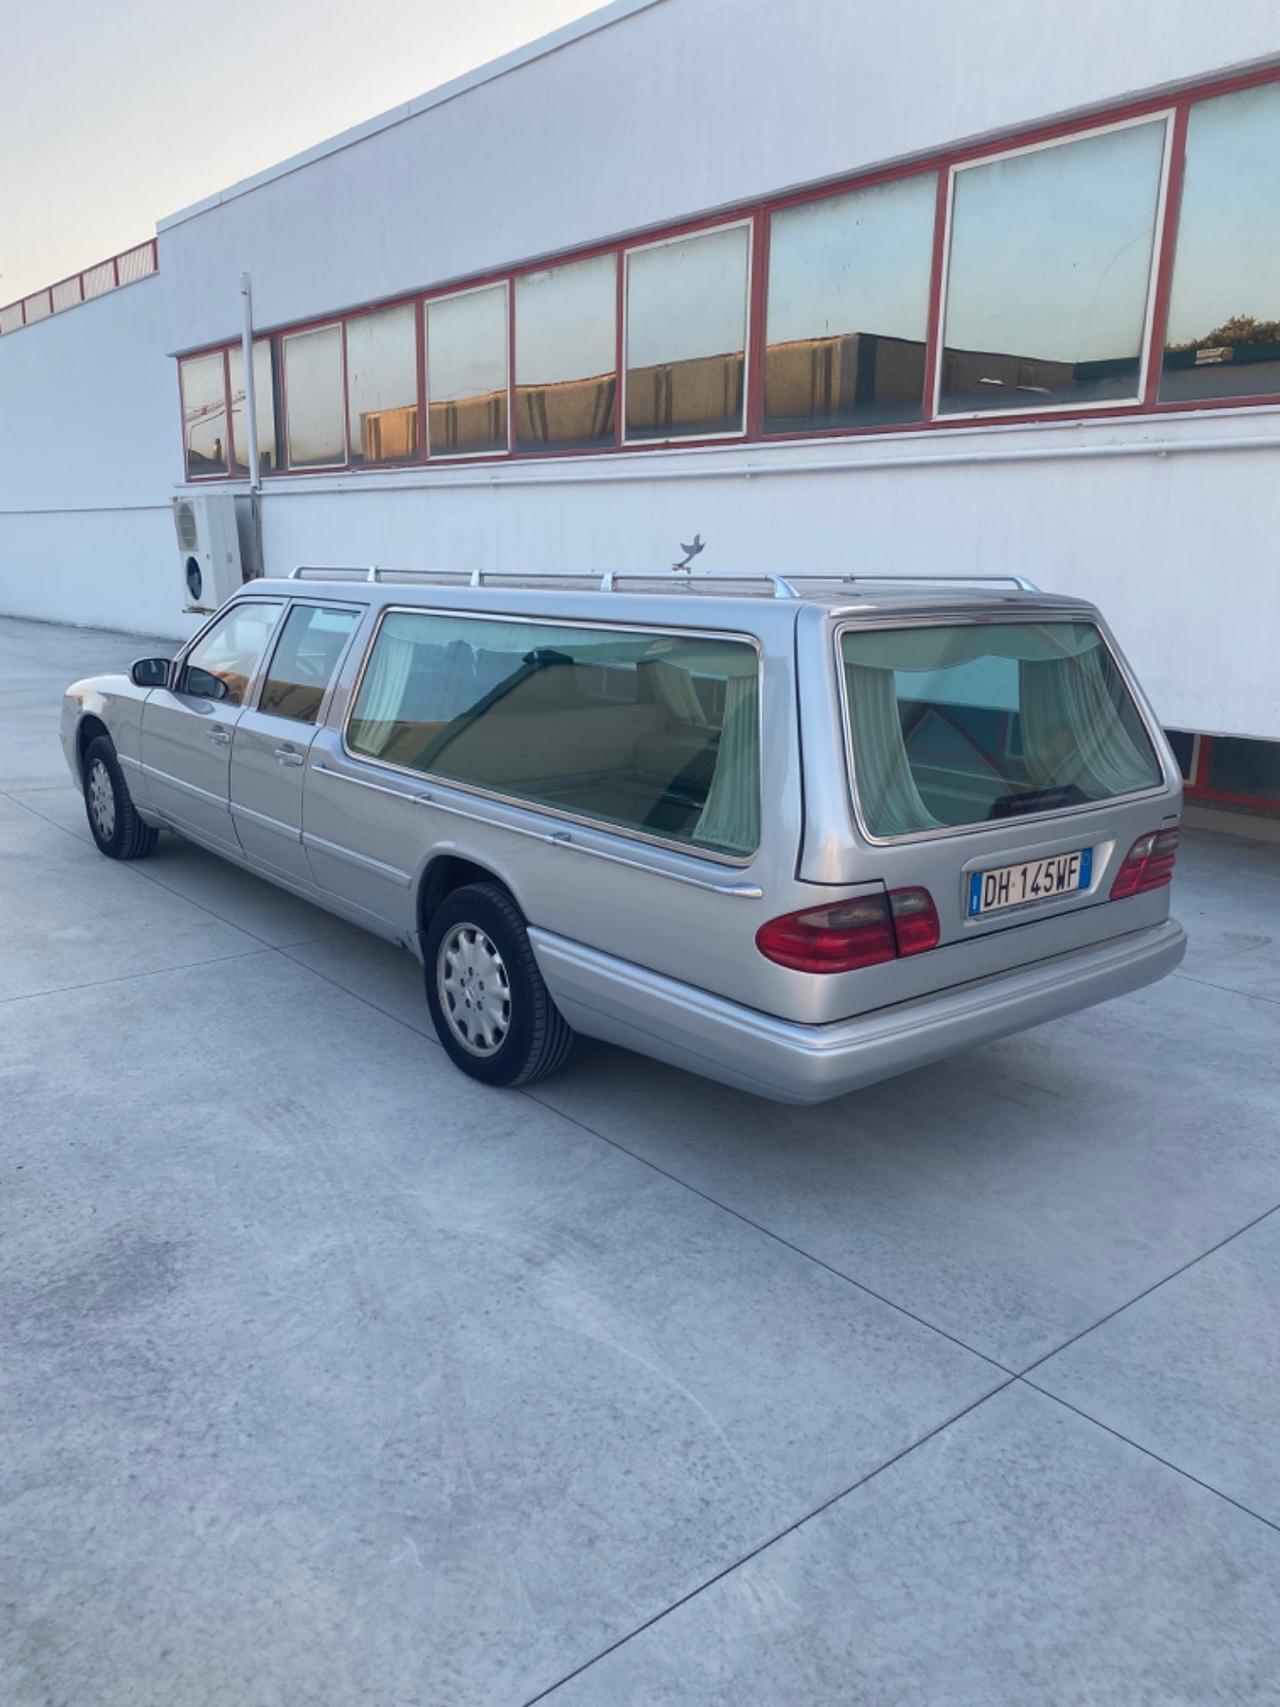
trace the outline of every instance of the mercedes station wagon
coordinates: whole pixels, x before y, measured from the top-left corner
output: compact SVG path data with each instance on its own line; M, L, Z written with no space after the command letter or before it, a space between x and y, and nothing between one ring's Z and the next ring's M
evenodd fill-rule
M461 1070L491 1085L523 1085L560 1067L579 1032L777 1100L814 1103L1150 984L1180 963L1186 937L1168 914L1180 809L1181 777L1156 720L1096 608L1016 582L703 576L578 578L297 568L288 579L251 581L173 658L139 659L128 675L85 679L66 692L61 733L98 848L115 859L144 857L167 828L410 950L424 963L426 1000L441 1044Z

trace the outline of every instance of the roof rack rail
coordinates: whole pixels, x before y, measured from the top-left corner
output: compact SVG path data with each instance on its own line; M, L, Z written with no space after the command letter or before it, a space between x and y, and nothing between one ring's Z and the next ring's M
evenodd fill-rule
M551 572L531 575L505 571L392 568L377 565L363 566L298 565L289 572L288 579L335 577L368 582L403 580L449 585L530 587L549 586L569 581L604 592L622 592L626 583L654 583L664 588L690 591L697 588L751 584L767 588L773 598L793 600L802 597L795 583L856 586L860 584L921 586L961 584L1007 585L1032 594L1042 589L1021 575L955 574L922 575L826 574L799 573L789 577L767 573L677 574L665 575L661 572Z

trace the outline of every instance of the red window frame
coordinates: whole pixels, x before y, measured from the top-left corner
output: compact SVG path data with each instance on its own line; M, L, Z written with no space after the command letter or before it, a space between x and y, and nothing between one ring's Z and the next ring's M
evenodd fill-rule
M1274 67L1205 82L1173 95L1153 95L1068 120L1031 127L965 147L942 150L904 166L888 166L591 245L298 322L255 331L255 341L269 337L276 347L278 443L276 477L389 472L426 466L645 453L710 446L779 444L789 441L888 436L1006 424L1128 418L1280 404L1280 393L1161 402L1159 387L1177 236L1189 111L1195 103L1280 81L1280 68ZM1075 139L1123 123L1162 115L1168 116L1166 168L1153 245L1153 277L1140 357L1144 376L1140 397L1122 403L940 415L935 404L945 308L945 251L954 169L1022 149ZM937 174L921 418L915 421L770 433L763 433L763 381L771 214L783 209L926 174ZM661 440L625 440L624 412L626 255L629 251L743 222L750 225L744 426L742 433ZM515 281L525 273L613 254L617 273L615 320L615 429L613 443L579 449L515 450ZM429 454L425 308L428 302L503 282L508 289L507 449L495 452ZM350 462L346 370L346 324L353 319L402 304L415 305L418 345L419 448L416 458L371 464ZM344 462L295 470L289 465L283 337L333 324L342 327ZM178 362L223 351L225 377L230 340L182 352ZM235 463L228 382L228 467ZM193 482L244 478L230 473L187 477Z

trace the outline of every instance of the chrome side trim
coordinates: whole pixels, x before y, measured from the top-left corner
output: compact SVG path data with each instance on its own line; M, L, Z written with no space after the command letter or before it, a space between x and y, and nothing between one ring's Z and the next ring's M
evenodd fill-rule
M233 817L245 818L278 833L294 842L301 841L302 835L300 828L280 820L232 800L230 804L230 811Z
M138 768L146 775L171 786L181 792L224 809L229 809L229 801L227 795L209 791L157 768L138 761Z
M116 756L118 762L123 766L130 767L140 771L144 768L140 760L124 753L117 751Z
M411 886L413 875L400 869L305 831L300 835L303 846L312 847L364 869L372 871L404 887Z
M763 888L747 883L727 884L693 875L671 871L609 851L574 841L568 830L547 832L499 821L489 815L442 801L428 790L413 794L343 773L316 762L310 768L327 776L400 799L410 804L429 807L434 810L556 847L560 847L720 895L750 899L763 899ZM317 840L304 834L304 841Z

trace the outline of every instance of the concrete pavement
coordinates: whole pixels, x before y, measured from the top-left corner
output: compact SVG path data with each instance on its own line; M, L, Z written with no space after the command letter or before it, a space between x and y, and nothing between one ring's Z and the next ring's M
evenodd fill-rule
M565 1073L527 1093L491 1092L458 1075L433 1039L412 960L168 835L151 861L115 866L95 852L55 738L61 687L147 650L138 640L0 619L0 1698L10 1707L558 1707L1136 1705L1280 1702L1280 1485L1275 1448L1280 1369L1280 848L1203 833L1186 837L1173 896L1192 943L1183 971L1151 990L812 1111L772 1106L608 1048L583 1044Z

